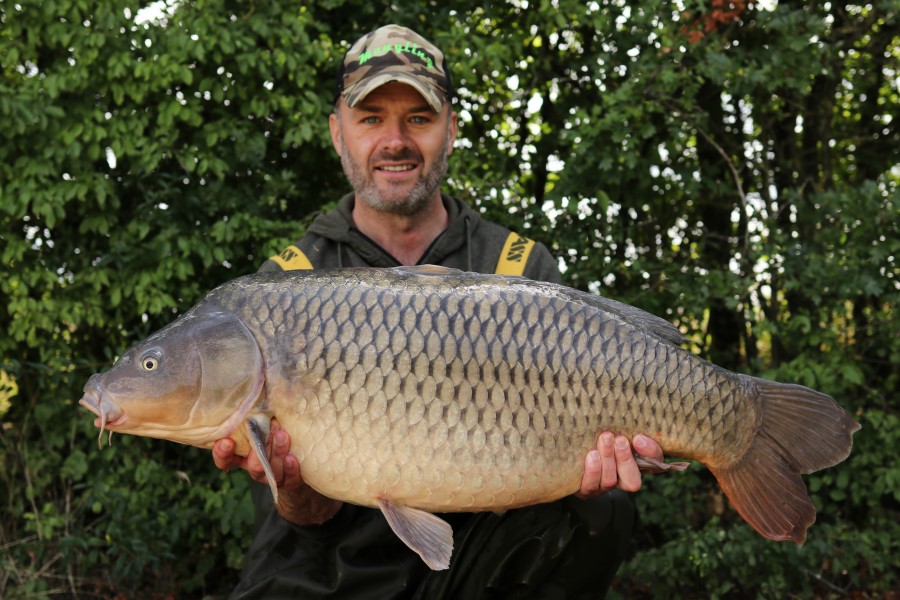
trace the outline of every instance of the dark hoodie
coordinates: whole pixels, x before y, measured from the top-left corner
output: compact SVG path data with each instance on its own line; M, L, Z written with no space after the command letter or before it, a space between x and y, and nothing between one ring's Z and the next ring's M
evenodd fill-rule
M498 513L460 513L439 515L454 528L454 553L449 570L432 571L394 534L379 510L344 503L334 518L319 526L296 526L282 519L274 508L268 486L251 483L256 517L254 538L243 565L242 579L230 598L426 599L536 598L547 599L582 599L603 597L627 552L635 522L634 508L629 495L616 491L586 500L567 498L550 503ZM267 260L260 270L296 269L297 248L315 268L400 266L397 260L354 227L351 217L353 194L341 198L338 208L315 219L305 236L280 256ZM510 230L484 220L461 201L445 195L443 200L449 215L449 227L429 248L419 262L479 272L495 272ZM557 282L561 279L555 261L545 246L536 243L526 258L522 274L533 279Z
M417 264L431 264L484 273L495 273L505 243L511 232L506 228L482 219L480 215L458 199L445 195L441 195L449 218L449 226L428 248ZM341 199L337 208L315 219L304 237L294 244L309 260L314 268L375 267L395 267L401 265L397 260L356 228L351 217L355 196L351 193ZM556 261L544 245L536 243L529 255L522 274L532 279L559 283L560 276ZM280 270L284 268L275 260L269 259L261 267L261 271Z

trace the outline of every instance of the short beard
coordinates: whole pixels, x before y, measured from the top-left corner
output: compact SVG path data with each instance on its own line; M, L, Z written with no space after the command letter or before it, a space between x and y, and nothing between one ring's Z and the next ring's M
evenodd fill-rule
M447 172L450 140L448 123L448 132L441 152L430 169L424 172L407 195L401 198L389 198L382 194L369 175L369 170L361 168L351 157L341 132L341 161L344 172L359 199L374 209L389 214L404 216L416 215L425 209L434 196ZM372 160L398 161L409 160L417 160L424 165L421 154L408 148L394 154L381 153Z

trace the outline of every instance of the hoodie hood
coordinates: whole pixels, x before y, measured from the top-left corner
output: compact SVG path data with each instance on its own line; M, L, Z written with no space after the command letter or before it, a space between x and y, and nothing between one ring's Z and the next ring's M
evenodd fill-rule
M398 261L355 227L352 216L355 199L354 194L350 193L341 198L336 209L316 218L311 225L308 232L350 248L362 258L368 265L376 267L393 267L401 265ZM463 248L471 255L471 238L481 221L480 216L463 202L442 193L442 201L448 213L448 227L431 245L420 259L418 264L441 264L447 257ZM471 256L468 256L463 270L474 270Z

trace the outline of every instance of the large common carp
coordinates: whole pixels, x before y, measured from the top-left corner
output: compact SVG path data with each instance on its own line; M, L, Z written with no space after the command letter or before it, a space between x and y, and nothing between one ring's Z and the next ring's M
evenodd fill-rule
M80 404L97 414L99 430L161 438L207 448L226 435L235 438L240 455L263 448L273 415L288 432L305 482L324 495L351 503L381 508L395 532L433 568L447 568L452 550L452 530L430 512L501 510L555 500L579 490L585 456L601 431L653 436L668 455L693 458L708 466L741 516L766 538L803 542L816 513L800 475L837 464L848 456L858 425L831 397L801 386L777 383L730 372L681 349L682 335L673 325L637 308L570 288L513 277L467 273L436 267L255 274L220 285L180 318L125 353L108 372L91 376Z

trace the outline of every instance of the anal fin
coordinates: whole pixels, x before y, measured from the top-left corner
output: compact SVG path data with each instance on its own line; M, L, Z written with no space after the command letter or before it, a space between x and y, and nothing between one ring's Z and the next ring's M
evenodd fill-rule
M684 462L679 462L667 463L656 459L635 454L634 457L641 473L645 473L649 474L656 473L662 473L672 471L685 471L690 465L690 463Z
M453 549L453 531L449 524L432 514L422 510L406 506L394 504L388 500L380 499L378 504L392 530L407 546L419 555L431 570L444 570L448 568Z

